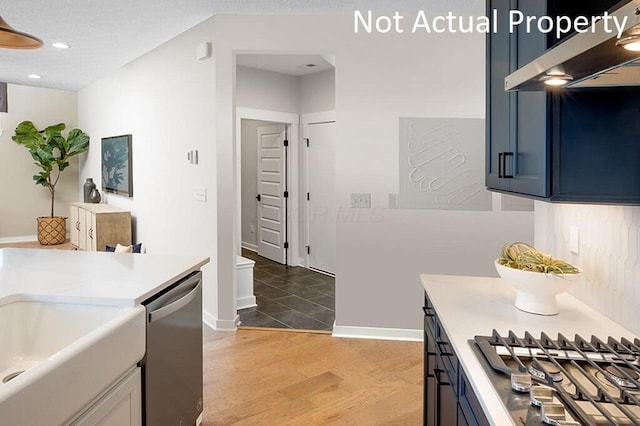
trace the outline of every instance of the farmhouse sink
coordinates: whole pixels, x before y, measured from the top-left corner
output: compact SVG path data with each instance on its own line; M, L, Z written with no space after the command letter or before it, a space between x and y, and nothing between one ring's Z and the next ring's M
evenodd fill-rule
M139 361L144 354L145 330L144 307L120 307L47 302L20 298L9 301L0 302L0 418L7 424L61 424L69 421Z

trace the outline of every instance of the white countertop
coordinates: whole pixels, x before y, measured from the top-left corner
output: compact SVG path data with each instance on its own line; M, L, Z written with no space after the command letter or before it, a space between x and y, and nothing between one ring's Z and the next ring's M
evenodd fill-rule
M135 306L177 280L200 268L209 262L209 258L183 256L55 250L0 248L0 301L22 296L43 300L87 304L129 306Z
M516 291L497 278L435 275L425 274L421 276L422 284L434 306L435 310L450 341L488 418L495 425L514 424L467 341L477 335L491 336L493 328L505 336L510 329L521 337L527 330L535 336L544 331L553 338L560 332L570 338L577 333L585 337L593 335L603 338L610 336L631 338L636 337L633 333L568 294L562 294L557 297L560 313L554 316L545 316L526 313L514 308Z

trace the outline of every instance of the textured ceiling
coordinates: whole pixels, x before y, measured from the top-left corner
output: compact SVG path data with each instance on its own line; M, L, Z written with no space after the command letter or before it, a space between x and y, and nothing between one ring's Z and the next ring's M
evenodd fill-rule
M158 46L197 24L216 14L325 14L352 13L357 9L365 10L371 9L377 12L401 10L419 10L443 0L0 0L0 14L14 29L40 37L46 45L42 48L35 50L0 49L0 81L28 85L71 90L78 90ZM53 48L51 44L59 41L69 44L72 48L63 50ZM445 2L451 5L481 0L458 0ZM28 78L28 74L39 74L43 79L35 80Z

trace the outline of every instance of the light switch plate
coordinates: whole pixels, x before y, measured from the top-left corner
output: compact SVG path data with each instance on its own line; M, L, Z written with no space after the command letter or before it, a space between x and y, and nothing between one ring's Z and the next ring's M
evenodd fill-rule
M195 199L198 201L206 202L207 200L207 194L206 187L195 187Z
M571 252L575 254L579 254L579 228L576 226L571 226L570 229L570 248Z
M351 193L351 208L371 208L371 193Z

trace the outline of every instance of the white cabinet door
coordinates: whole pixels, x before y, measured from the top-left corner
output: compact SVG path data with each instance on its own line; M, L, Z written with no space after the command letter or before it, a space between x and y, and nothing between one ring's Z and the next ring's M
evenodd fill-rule
M140 368L135 368L133 371L111 389L76 420L70 424L76 426L139 426L142 424L141 405L141 379Z

